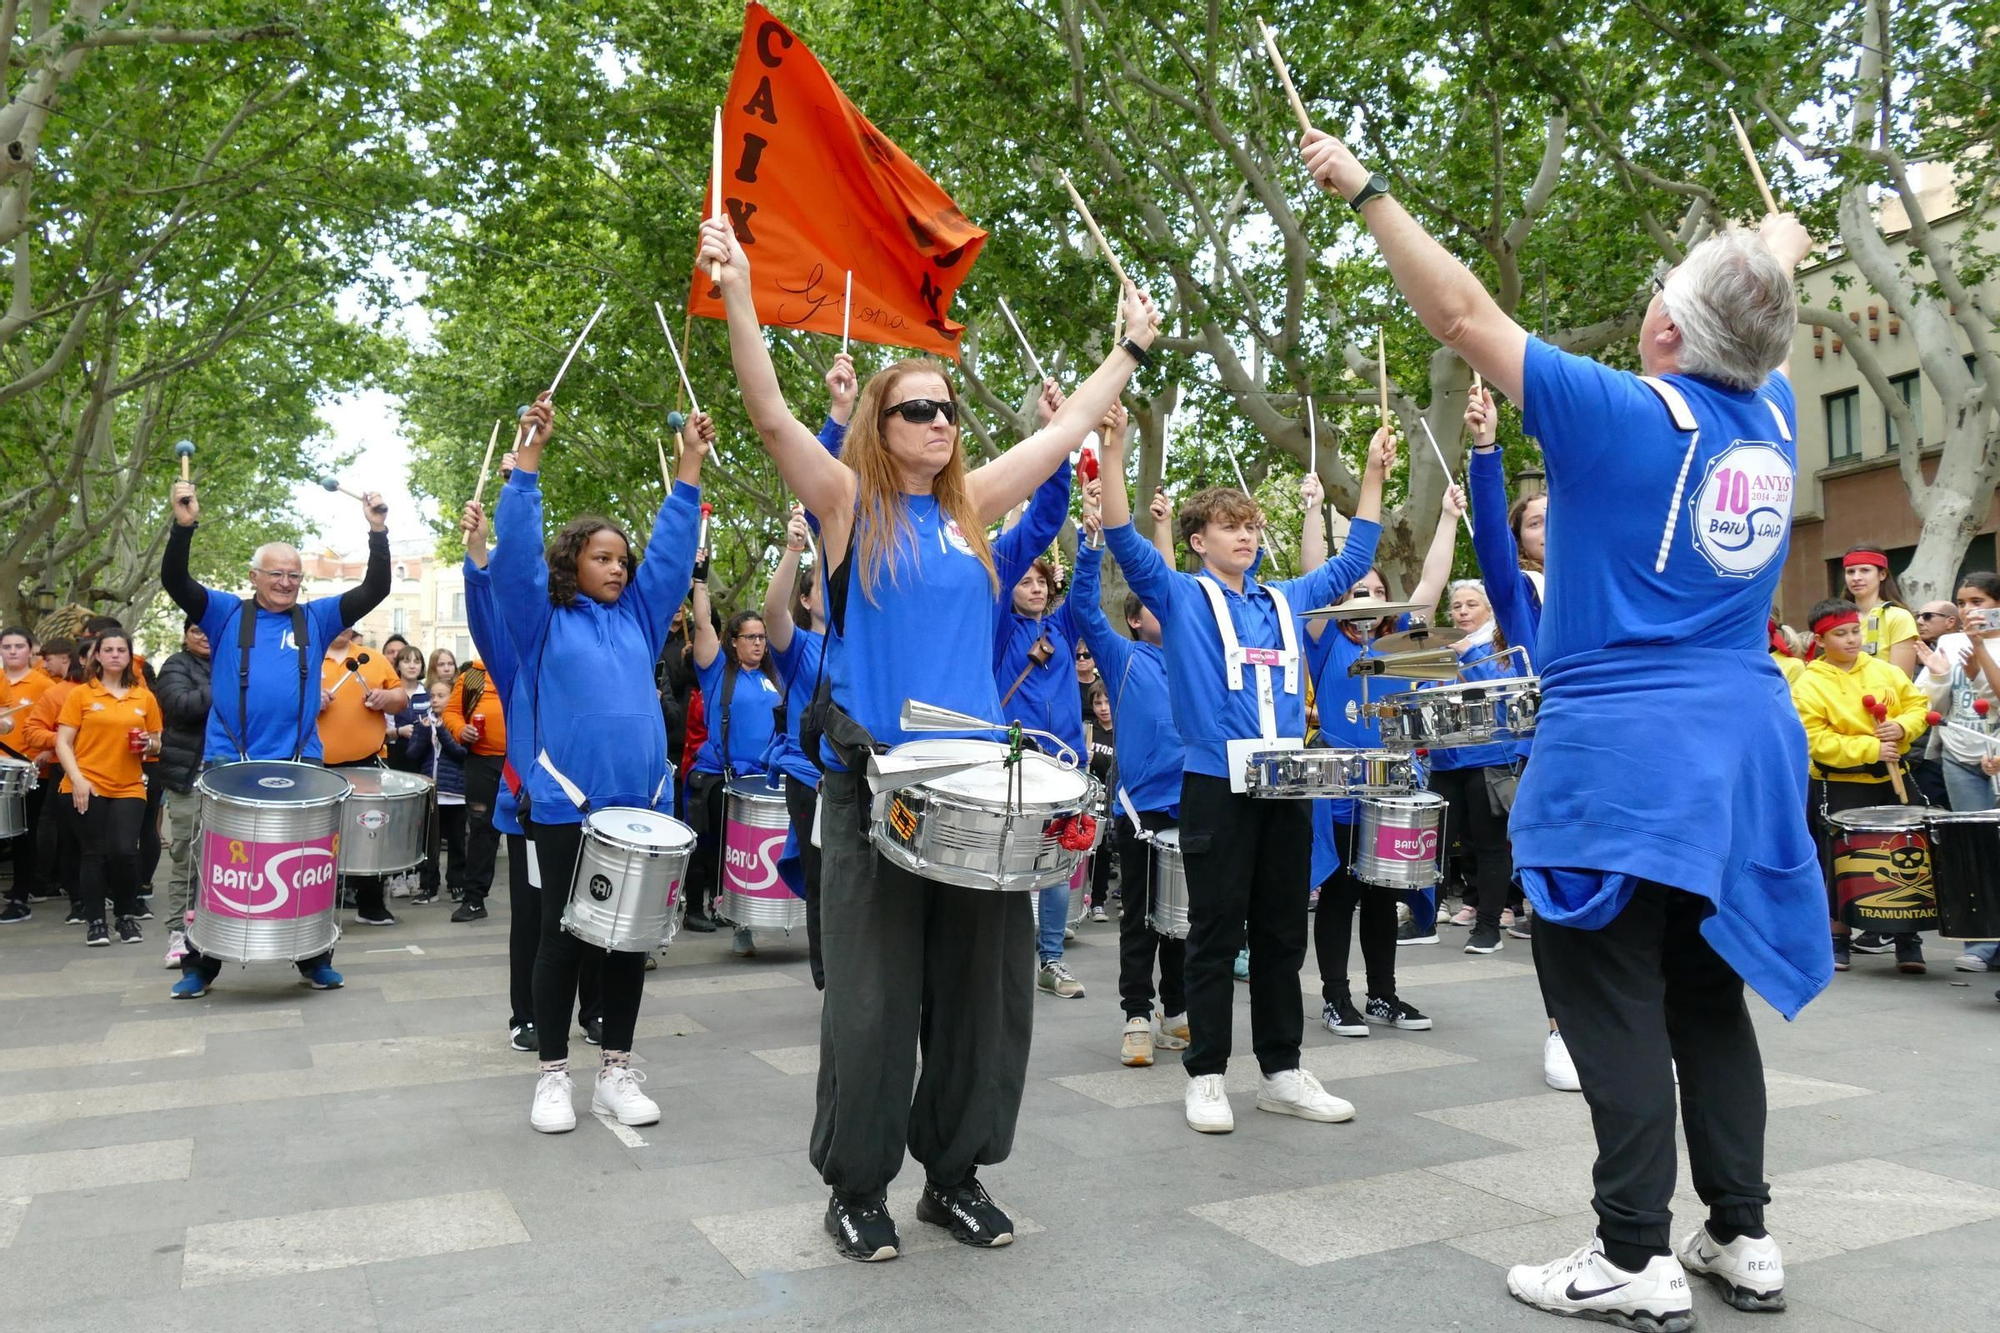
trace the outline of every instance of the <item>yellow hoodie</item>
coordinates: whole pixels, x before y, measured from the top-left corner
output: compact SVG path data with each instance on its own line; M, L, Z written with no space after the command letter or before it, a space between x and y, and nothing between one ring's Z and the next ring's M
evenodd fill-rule
M1812 777L1831 781L1887 783L1888 771L1879 761L1879 743L1874 735L1876 720L1862 703L1869 694L1888 708L1888 720L1900 723L1906 733L1898 749L1904 753L1925 729L1929 700L1902 671L1885 660L1862 655L1852 671L1845 671L1822 658L1809 663L1792 683L1793 698L1807 734Z

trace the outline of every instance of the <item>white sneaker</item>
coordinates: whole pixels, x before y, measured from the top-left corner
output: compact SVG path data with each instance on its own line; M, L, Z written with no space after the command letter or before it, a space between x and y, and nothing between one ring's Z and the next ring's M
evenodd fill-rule
M1190 1044L1191 1034L1186 1013L1167 1015L1155 1011L1158 1028L1155 1038L1156 1048L1163 1050L1186 1050Z
M657 1123L661 1117L658 1105L641 1091L639 1085L646 1077L644 1073L625 1066L605 1066L598 1074L593 1095L592 1110L594 1114L612 1116L626 1126L639 1126Z
M169 970L178 970L186 952L185 932L179 930L170 930L168 946L165 956L165 967Z
M1640 1273L1626 1272L1604 1257L1600 1240L1596 1238L1566 1257L1543 1266L1520 1265L1510 1268L1507 1278L1508 1290L1517 1300L1553 1314L1597 1320L1648 1333L1683 1333L1693 1327L1694 1319L1686 1274L1678 1260L1671 1256L1655 1256Z
M1121 1051L1121 1063L1130 1067L1150 1067L1154 1062L1154 1052L1155 1044L1151 1021L1143 1017L1131 1017L1124 1024Z
M1355 1108L1348 1102L1329 1093L1310 1072L1294 1068L1269 1077L1261 1077L1255 1103L1257 1109L1322 1122L1335 1123L1352 1120Z
M1574 1064L1567 1050L1566 1043L1559 1030L1551 1030L1547 1036L1544 1049L1544 1080L1549 1087L1558 1091L1581 1092L1581 1083Z
M1780 1248L1770 1236L1754 1239L1741 1236L1725 1245L1717 1242L1704 1226L1697 1227L1676 1249L1676 1255L1686 1272L1707 1276L1731 1306L1744 1311L1781 1311L1786 1308Z
M1982 973L1992 970L1987 960L1977 954L1967 953L1956 958L1953 963L1955 971L1974 973Z
M1202 1133L1218 1134L1234 1132L1233 1115L1224 1088L1223 1076L1219 1075L1190 1076L1185 1096L1185 1118L1190 1128Z
M575 1128L576 1120L572 1104L573 1086L570 1074L564 1070L550 1070L542 1073L538 1079L531 1111L531 1126L539 1132L551 1134L569 1132Z

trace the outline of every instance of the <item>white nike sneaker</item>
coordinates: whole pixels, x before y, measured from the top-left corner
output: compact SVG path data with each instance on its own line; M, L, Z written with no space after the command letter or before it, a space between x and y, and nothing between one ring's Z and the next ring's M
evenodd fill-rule
M615 1117L620 1123L630 1126L650 1125L660 1121L659 1105L641 1092L639 1085L646 1077L644 1073L625 1066L606 1066L598 1073L593 1097L592 1110L595 1114Z
M1781 1253L1776 1241L1767 1235L1761 1238L1739 1237L1725 1245L1717 1242L1704 1225L1696 1228L1676 1249L1676 1255L1686 1272L1707 1276L1730 1305L1743 1311L1783 1311L1786 1307Z
M536 1131L550 1134L568 1132L575 1128L576 1122L572 1101L573 1087L571 1076L564 1070L550 1070L541 1073L537 1083L531 1110L531 1125Z
M1551 1088L1558 1091L1581 1092L1581 1083L1572 1059L1567 1049L1565 1040L1559 1030L1552 1030L1547 1035L1544 1051L1544 1082Z
M1233 1132L1234 1122L1221 1075L1190 1076L1185 1096L1185 1117L1190 1128L1202 1133L1219 1134Z
M1261 1077L1255 1103L1257 1109L1327 1123L1346 1122L1354 1117L1354 1108L1350 1103L1327 1092L1314 1076L1302 1069L1293 1068L1269 1077Z
M1688 1283L1682 1264L1671 1255L1653 1257L1642 1271L1634 1273L1618 1268L1603 1255L1601 1240L1594 1236L1590 1242L1566 1257L1543 1266L1517 1265L1508 1270L1508 1290L1517 1300L1550 1313L1605 1322L1643 1333L1684 1333L1695 1325Z

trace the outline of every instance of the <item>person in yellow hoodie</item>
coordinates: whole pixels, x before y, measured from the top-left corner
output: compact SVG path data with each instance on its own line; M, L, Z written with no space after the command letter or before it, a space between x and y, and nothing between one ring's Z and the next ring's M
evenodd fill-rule
M1866 885L1846 882L1863 877L1853 868L1834 866L1827 816L1863 808L1908 805L1909 801L1891 775L1903 773L1903 757L1926 727L1927 698L1899 668L1864 651L1865 632L1859 607L1841 598L1816 604L1809 619L1817 653L1792 683L1793 697L1807 735L1811 769L1809 808L1819 813L1821 857L1827 869L1836 971L1848 970L1850 919L1872 897L1881 910L1900 913L1893 936L1898 970L1911 974L1926 971L1917 926L1905 909L1931 898L1927 854L1920 864L1891 832L1881 851L1881 865L1870 869Z

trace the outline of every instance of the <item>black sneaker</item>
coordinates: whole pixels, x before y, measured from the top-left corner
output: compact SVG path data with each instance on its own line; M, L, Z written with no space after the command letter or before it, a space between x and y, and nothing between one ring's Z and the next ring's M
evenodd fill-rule
M681 929L698 933L713 933L717 928L717 922L705 912L690 910L685 914Z
M1850 947L1850 940L1848 936L1834 936L1832 942L1833 963L1835 972L1846 972L1851 968Z
M1348 997L1344 996L1338 1000L1323 1004L1322 1022L1331 1033L1348 1037L1363 1038L1369 1036L1369 1029L1361 1014L1357 1012Z
M13 924L30 920L33 915L31 907L25 902L16 900L7 902L4 908L0 908L0 925Z
M1013 1238L1013 1225L1010 1218L995 1204L975 1177L968 1177L962 1184L948 1188L928 1179L917 1207L918 1221L949 1228L954 1240L969 1246L989 1248L1010 1244Z
M538 1040L536 1028L533 1023L525 1023L511 1028L510 1045L513 1050L523 1052L533 1052L538 1050Z
M143 936L139 926L133 917L119 917L116 922L116 931L121 942L127 944L135 944L143 942Z
M1891 953L1896 947L1896 940L1888 934L1875 931L1865 931L1852 937L1850 945L1853 952L1878 955Z
M64 924L69 925L89 925L88 919L82 915L81 910L73 907L68 912Z
M390 911L385 908L377 914L372 914L357 909L355 918L358 923L369 926L384 927L394 926L398 924L397 919Z
M594 1017L583 1021L582 1026L586 1043L595 1046L601 1046L603 1041L603 1021L601 1017Z
M893 1259L898 1255L898 1239L894 1222L887 1213L884 1199L859 1200L833 1192L824 1219L824 1230L835 1239L837 1250L845 1257L863 1262L875 1262Z
M1913 933L1895 935L1893 942L1895 957L1899 972L1915 975L1927 972L1920 936Z
M435 903L438 895L435 891L419 891L409 900L412 905L427 906Z
M1473 926L1463 951L1467 953L1480 954L1492 954L1505 948L1497 925L1477 923Z
M1429 945L1439 943L1439 938L1434 922L1421 922L1414 919L1399 924L1397 935L1397 945Z
M1380 997L1370 997L1363 1012L1367 1023L1389 1026L1408 1031L1423 1031L1432 1029L1432 1020L1410 1005L1399 1000Z
M100 920L89 923L86 930L86 947L108 947L111 941L106 923Z
M142 901L138 911L134 913L130 919L138 921L148 921L154 919L154 914L146 907Z
M463 923L486 919L489 914L482 899L468 898L451 914L450 921L454 923Z

